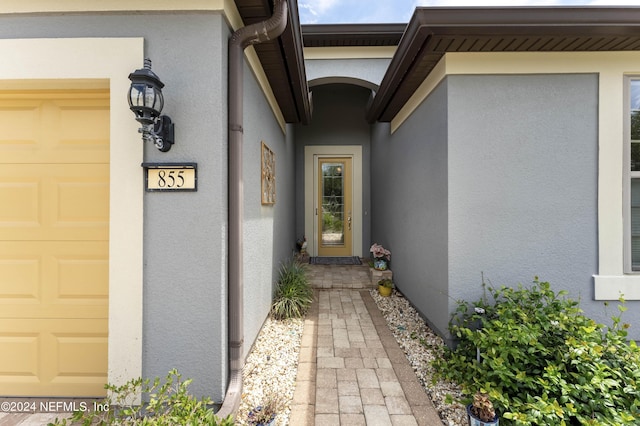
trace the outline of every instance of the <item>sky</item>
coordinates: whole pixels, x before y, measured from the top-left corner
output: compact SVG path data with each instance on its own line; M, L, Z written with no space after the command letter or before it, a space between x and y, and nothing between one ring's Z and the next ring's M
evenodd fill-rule
M614 6L619 5L640 6L640 0L298 0L298 6L301 24L359 23L407 23L410 19L416 6L589 6Z

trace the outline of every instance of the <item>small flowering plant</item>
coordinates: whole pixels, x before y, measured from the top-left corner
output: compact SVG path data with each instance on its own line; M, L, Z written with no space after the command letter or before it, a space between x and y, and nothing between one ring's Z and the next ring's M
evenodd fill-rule
M388 261L390 260L391 252L383 247L383 246L376 243L375 243L371 246L370 251L375 259L383 259Z

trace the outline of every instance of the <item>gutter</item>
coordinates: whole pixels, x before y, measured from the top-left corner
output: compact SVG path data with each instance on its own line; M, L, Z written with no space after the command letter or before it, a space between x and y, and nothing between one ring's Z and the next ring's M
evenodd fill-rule
M229 41L228 88L228 224L228 335L230 380L222 406L216 415L223 418L234 414L239 406L242 390L243 344L244 340L243 331L243 218L244 214L243 203L243 173L242 169L243 119L243 82L244 50L249 46L271 40L280 36L286 27L288 13L287 0L274 0L273 16L265 21L243 27L234 32Z

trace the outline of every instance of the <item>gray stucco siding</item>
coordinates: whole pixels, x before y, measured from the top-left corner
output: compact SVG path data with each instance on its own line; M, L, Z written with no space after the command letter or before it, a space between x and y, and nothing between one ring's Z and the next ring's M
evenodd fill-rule
M602 302L593 300L593 275L598 272L597 204L598 184L598 76L594 74L573 75L471 75L448 76L391 136L388 124L376 124L372 133L371 169L372 183L372 240L383 244L393 252L391 266L397 286L447 341L452 342L447 327L458 300L474 301L482 296L482 275L489 286L530 285L535 276L551 283L556 291L567 290L572 298L579 299L586 314L600 322L609 323L609 316ZM636 314L627 314L627 322L637 322Z
M270 309L274 287L281 263L292 256L295 245L294 192L293 194L295 148L291 138L287 137L279 125L261 89L258 85L249 67L245 63L244 76L244 141L243 145L244 207L244 334L245 341L244 350L245 356L251 348ZM276 203L272 205L261 205L261 145L263 141L275 154L276 168Z
M399 129L389 137L389 124L376 124L372 146L372 240L382 244L392 251L391 267L396 285L439 333L444 334L449 320L449 288L448 267L450 263L448 235L448 201L447 86L441 83Z
M143 377L161 376L172 368L178 368L183 376L195 379L190 389L197 395L209 395L215 401L222 401L226 389L227 363L226 249L227 197L226 67L228 29L218 14L206 17L182 16L186 21L171 25L157 22L159 34L145 36L145 53L154 60L154 70L165 82L165 112L171 116L176 124L176 145L166 155L149 146L145 147L145 161L194 161L198 163L198 192L179 194L152 193L145 195L144 253L145 265ZM167 262L166 249L172 246L180 247L180 256ZM194 51L209 51L207 55L195 56ZM175 44L165 53L166 45L169 41ZM151 48L153 44L159 48L155 54Z
M450 296L455 299L477 300L482 294L481 275L493 286L530 284L535 275L551 283L555 290L566 289L573 298L579 299L588 315L602 321L602 303L593 301L593 274L597 273L598 77L592 73L579 75L451 76L447 79L449 91L449 243L450 264L449 281Z

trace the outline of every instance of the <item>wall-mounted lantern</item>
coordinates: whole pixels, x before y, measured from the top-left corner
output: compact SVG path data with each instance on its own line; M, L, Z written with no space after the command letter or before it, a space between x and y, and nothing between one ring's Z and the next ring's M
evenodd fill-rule
M163 84L155 73L151 69L151 60L145 59L144 64L144 68L138 69L129 75L131 83L128 95L128 100L131 111L135 114L137 120L142 126L139 130L142 135L143 141L153 142L158 149L163 152L169 151L174 141L174 125L169 117L161 114L164 105L164 101L162 93Z

